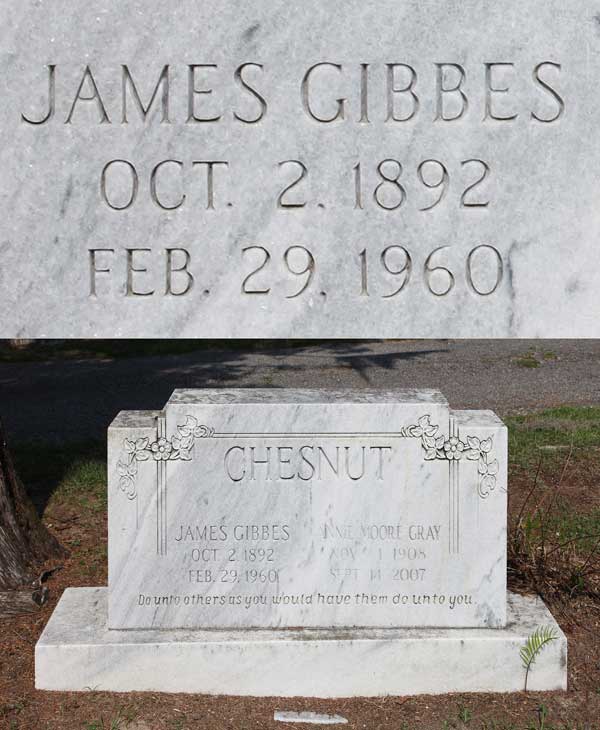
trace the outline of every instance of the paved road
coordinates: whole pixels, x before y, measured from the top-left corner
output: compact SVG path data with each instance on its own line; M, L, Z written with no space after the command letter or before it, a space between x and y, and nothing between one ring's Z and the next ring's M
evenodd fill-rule
M0 364L0 413L11 441L42 439L53 442L104 439L107 426L120 409L160 409L176 387L368 387L423 387L440 389L454 408L491 408L502 414L560 404L600 404L600 340L578 341L411 341L354 343L342 342L296 347L271 346L262 350L208 349L182 355L104 360L59 361ZM541 364L536 368L524 368L518 361L534 347Z

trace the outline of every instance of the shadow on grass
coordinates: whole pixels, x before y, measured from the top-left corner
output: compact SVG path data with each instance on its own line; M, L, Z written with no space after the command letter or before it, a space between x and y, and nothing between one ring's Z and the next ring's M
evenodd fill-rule
M320 346L349 348L353 351L360 350L368 351L369 344L380 340L347 341L341 340L245 340L209 340L187 339L155 340L139 340L93 339L91 340L39 340L27 341L23 346L15 347L10 340L0 340L0 362L36 362L58 360L113 359L176 355L198 352L214 352L226 350L233 352L262 352L276 354L283 351L287 353ZM414 353L404 352L402 356L410 356ZM437 348L423 352L436 352Z
M203 343L183 341L172 343L112 343L102 359L102 343L86 343L78 359L51 359L32 365L16 362L0 363L0 415L11 441L38 440L60 444L81 439L105 439L108 426L120 410L154 410L163 408L175 388L227 388L294 387L319 386L322 374L344 373L343 377L328 380L371 386L375 373L382 370L397 372L400 383L404 364L445 350L446 344L416 343L414 349L403 351L400 344L378 351L367 343L335 341L326 344L313 342L295 343L264 341L259 347L248 343ZM120 351L128 355L121 358L113 356ZM161 357L141 357L151 352ZM49 353L43 347L38 354Z
M78 443L66 444L60 447L52 446L42 442L35 442L12 445L11 450L17 470L39 514L42 515L52 495L68 498L93 495L99 498L102 503L106 504L107 469L106 464L106 445L98 440Z

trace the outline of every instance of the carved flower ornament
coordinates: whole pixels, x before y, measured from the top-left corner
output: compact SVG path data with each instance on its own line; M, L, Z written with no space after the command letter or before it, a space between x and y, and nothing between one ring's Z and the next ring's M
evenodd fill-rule
M188 461L192 459L191 451L196 438L205 438L213 435L215 430L203 425L199 425L197 419L191 416L187 416L185 425L177 427L177 433L170 440L162 436L152 443L148 437L140 438L136 440L124 439L123 453L117 465L119 477L119 486L129 499L137 498L136 481L139 462L147 461L151 456L157 462L165 461L182 460Z
M492 437L482 440L474 436L466 436L466 443L456 436L446 437L438 434L439 426L431 424L429 414L420 418L416 425L406 427L401 430L401 435L420 439L422 447L425 453L424 460L445 460L450 461L459 460L464 457L469 460L478 462L478 472L479 476L478 493L481 498L486 498L496 487L499 464L497 460L490 460L493 443Z
M445 455L448 460L458 460L460 459L465 448L465 444L456 437L451 437L444 441L442 436L436 442L436 448L441 441L442 442Z
M173 450L173 445L166 438L162 437L150 445L150 449L152 453L153 457L156 461L168 461Z

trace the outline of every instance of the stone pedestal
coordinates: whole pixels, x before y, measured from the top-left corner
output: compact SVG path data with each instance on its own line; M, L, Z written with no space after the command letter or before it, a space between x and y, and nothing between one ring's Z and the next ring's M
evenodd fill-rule
M45 690L152 691L201 693L217 695L343 697L449 693L454 692L507 692L524 690L525 675L518 652L530 634L540 625L553 626L558 637L541 653L528 678L528 688L537 691L567 689L567 640L541 600L509 594L507 626L503 629L385 629L321 630L317 629L257 630L107 630L107 590L103 588L79 588L66 590L36 647L36 688Z
M111 425L108 437L109 587L67 590L36 648L36 685L44 689L194 692L220 694L338 697L368 695L523 690L526 681L520 650L535 631L548 629L552 636L528 675L529 688L549 690L566 687L566 639L543 604L535 599L506 595L507 437L505 425L490 411L452 411L439 391L352 390L177 390L161 412L122 412Z

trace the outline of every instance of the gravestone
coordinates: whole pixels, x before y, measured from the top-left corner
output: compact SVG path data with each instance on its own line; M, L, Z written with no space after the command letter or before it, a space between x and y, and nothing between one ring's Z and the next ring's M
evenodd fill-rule
M334 696L521 690L525 679L518 650L539 626L553 626L557 637L540 658L528 681L531 688L554 689L566 686L566 639L545 607L536 599L506 595L507 442L505 425L490 411L453 411L437 391L398 391L246 390L176 390L162 412L122 412L110 426L108 440L109 500L109 588L67 589L36 648L36 686L45 689L163 690L228 694Z
M138 11L116 0L93 3L9 0L0 4L0 64L2 83L0 177L0 337L208 337L213 338L598 337L600 272L595 263L600 232L599 119L600 31L597 3L591 0L464 3L433 0L356 0L293 6L281 0L145 2Z
M109 433L109 569L109 628L190 628L404 626L504 626L506 621L506 434L503 425L491 414L450 413L444 398L436 392L335 392L255 389L232 391L176 391L158 421L159 438L154 438L155 423L133 432L129 415L113 424Z

